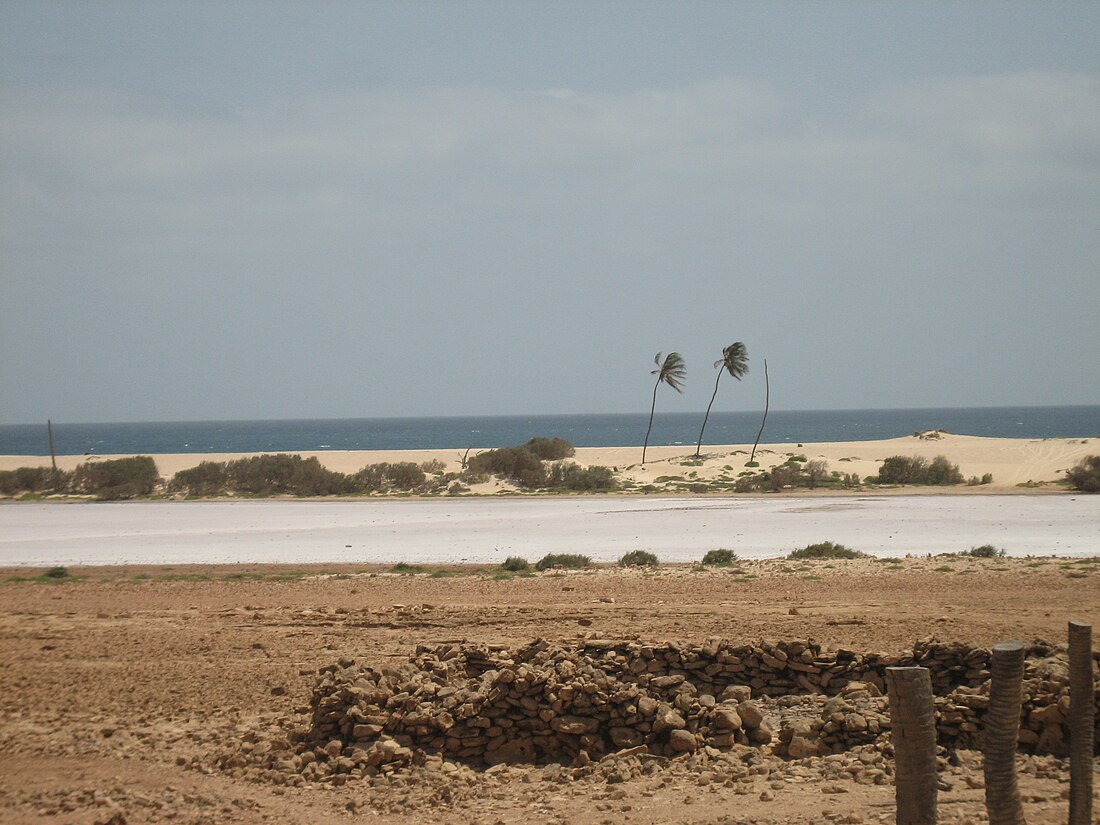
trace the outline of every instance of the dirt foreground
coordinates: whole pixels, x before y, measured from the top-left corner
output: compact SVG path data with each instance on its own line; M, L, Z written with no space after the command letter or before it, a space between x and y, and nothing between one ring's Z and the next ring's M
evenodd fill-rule
M804 640L869 652L899 653L927 636L984 646L1008 639L1064 641L1067 618L1100 625L1100 559L973 559L937 558L833 562L749 561L728 569L664 567L652 572L612 569L506 578L490 568L434 568L408 576L364 567L173 567L73 569L71 579L52 580L25 569L0 571L0 820L6 823L241 823L412 822L699 823L893 822L895 814L889 750L867 746L857 752L794 759L773 755L771 745L698 752L666 760L554 765L502 765L487 769L441 761L342 783L267 781L220 758L305 723L318 671L344 658L376 666L405 663L419 644L478 642L518 647L540 637L557 644L595 637L700 643L708 638ZM986 822L980 753L960 750L944 760L939 805L941 823ZM1050 756L1020 756L1021 786L1029 824L1066 821L1067 763ZM766 714L782 713L781 701L763 704Z

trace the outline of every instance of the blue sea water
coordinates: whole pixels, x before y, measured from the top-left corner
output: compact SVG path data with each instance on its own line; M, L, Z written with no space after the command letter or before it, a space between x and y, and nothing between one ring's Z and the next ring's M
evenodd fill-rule
M55 442L58 455L300 451L492 448L520 444L535 436L562 437L579 446L629 446L643 443L648 413L450 417L74 424L53 422ZM887 410L770 411L761 443L875 440L908 435L920 430L943 429L951 433L992 437L1039 438L1100 438L1100 405L1077 406L901 409ZM712 412L706 428L705 444L753 443L760 425L759 412ZM0 455L48 455L47 429L44 422L39 425L0 425ZM651 445L695 444L703 414L657 414L650 440Z

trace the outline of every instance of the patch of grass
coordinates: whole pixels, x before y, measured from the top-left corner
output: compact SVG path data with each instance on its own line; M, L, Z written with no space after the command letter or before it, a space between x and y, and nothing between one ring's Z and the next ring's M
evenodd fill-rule
M801 577L804 580L817 581L821 581L822 577L818 575L805 575Z
M944 573L949 572L954 572L955 568L947 565L942 565L936 568L935 567L933 572L940 572Z
M866 557L866 554L829 541L809 545L793 551L786 557L791 560L806 559L853 559Z
M409 575L423 573L424 569L422 566L411 564L404 562L398 562L390 568L390 573L405 574Z
M755 468L760 466L760 463L756 461L750 461L745 463L746 468L747 467L751 467Z
M501 570L493 574L491 578L497 581L509 581L513 579L513 574L505 570Z
M536 563L536 569L542 571L554 568L573 569L580 569L591 566L592 562L591 558L586 555L580 554L555 554L551 553L546 555Z
M735 576L732 580L736 583L747 583L752 581L758 578L758 576L754 574L749 574L747 575Z
M245 572L236 572L228 574L223 577L225 581L261 581L265 579L265 575L261 573L243 571Z
M733 550L725 548L719 548L719 549L708 551L704 556L701 562L702 565L709 566L728 567L738 560L737 554Z
M659 563L657 556L651 552L640 550L636 550L624 554L619 560L619 566L634 566L638 567L653 566L657 566Z
M48 578L53 579L62 579L70 577L70 574L66 567L62 566L55 566L47 570L44 575Z
M1066 572L1066 578L1072 578L1076 579L1081 578L1085 578L1088 576L1088 572L1077 571Z
M458 575L456 572L449 570L437 570L429 574L428 578L436 579L454 577Z

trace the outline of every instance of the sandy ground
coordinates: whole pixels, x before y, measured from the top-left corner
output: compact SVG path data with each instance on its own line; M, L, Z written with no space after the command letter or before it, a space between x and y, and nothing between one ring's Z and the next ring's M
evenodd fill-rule
M806 544L829 540L880 556L953 552L991 543L1013 555L1086 555L1100 552L1100 496L1070 495L850 496L766 496L744 497L560 497L230 501L87 503L27 502L0 504L0 565L238 563L499 563L512 554L535 561L550 552L583 552L598 561L613 561L632 550L648 550L667 562L697 562L709 549L731 548L744 558L782 555Z
M983 490L1018 490L1021 484L1049 485L1061 479L1067 470L1087 455L1100 453L1100 435L1092 439L1020 439L986 438L938 433L930 439L913 436L877 441L760 445L755 456L762 470L773 467L796 455L827 462L829 470L865 477L876 473L884 458L896 455L919 455L930 459L942 454L958 465L965 478L993 474L993 484ZM752 445L704 446L701 465L693 460L694 448L681 446L650 447L645 465L640 465L641 447L578 448L575 459L579 464L613 466L623 478L641 484L651 483L661 476L682 476L685 480L704 481L728 474L735 478L748 460ZM315 456L330 470L352 473L371 463L409 461L419 463L434 460L443 461L449 471L460 471L463 450L417 450L413 451L338 451L300 452L303 457ZM165 478L205 460L228 461L248 454L157 454L154 460ZM49 456L0 456L0 471L25 466L49 466ZM85 456L60 456L58 466L69 471L89 458ZM491 493L500 487L489 485L474 492Z
M404 660L418 644L465 640L516 645L540 636L560 642L588 633L653 640L808 638L857 650L900 651L928 634L987 645L1009 638L1063 640L1067 617L1100 623L1100 563L1051 559L967 560L963 559L795 563L751 560L730 571L664 567L654 573L614 570L502 580L466 568L453 577L405 576L351 566L317 578L308 568L87 568L69 582L11 581L27 571L0 571L0 819L13 825L48 823L409 823L660 823L865 823L894 821L892 786L822 780L828 756L790 762L768 756L740 779L725 781L699 760L679 759L649 775L612 785L598 774L570 781L549 778L541 767L519 766L485 772L462 769L438 781L358 780L338 788L308 783L298 789L242 779L214 766L213 752L302 719L318 669L346 656L380 664ZM1020 758L1021 784L1029 824L1065 822L1066 764L1046 758ZM984 823L980 756L966 752L941 772L940 822Z

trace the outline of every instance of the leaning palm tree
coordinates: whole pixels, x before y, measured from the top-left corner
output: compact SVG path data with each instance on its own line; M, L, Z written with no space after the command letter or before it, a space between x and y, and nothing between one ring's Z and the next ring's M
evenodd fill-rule
M714 367L718 372L712 397L706 411L697 446L695 457L699 458L701 454L701 444L711 408L716 397L719 385L723 372L727 372L737 380L741 380L742 376L748 372L748 363L747 350L742 342L735 342L723 349L723 357L714 363Z
M650 417L644 444L642 458L642 465L644 463L654 416L656 396L657 390L661 383L665 383L678 392L683 393L682 384L686 377L686 366L684 360L678 352L672 352L662 359L662 353L658 352L654 360L658 369L651 371L651 375L656 375L657 379L654 386Z

